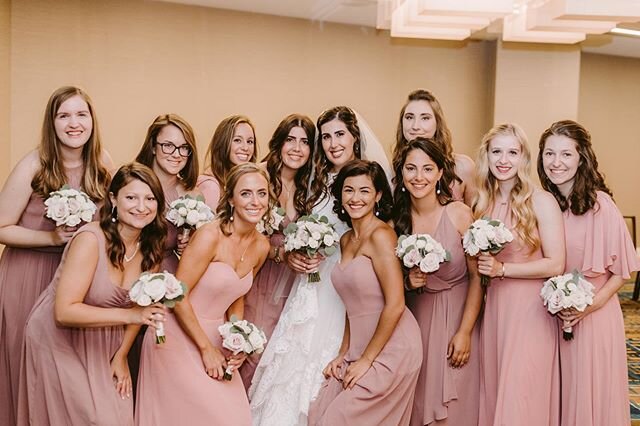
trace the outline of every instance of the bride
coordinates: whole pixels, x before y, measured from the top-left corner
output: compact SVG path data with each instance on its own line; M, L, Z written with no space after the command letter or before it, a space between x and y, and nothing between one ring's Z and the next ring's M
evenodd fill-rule
M345 319L345 308L330 279L331 271L340 258L340 249L327 259L310 259L298 253L291 253L288 257L289 265L299 274L269 343L258 365L249 390L249 396L254 426L306 426L309 405L316 396L324 379L321 371L337 354L342 341ZM329 188L340 169L350 161L359 158L378 161L386 171L390 170L384 151L364 120L348 107L338 106L323 112L317 122L322 149L316 151L314 180L309 191L314 204L313 213L326 216L340 236L349 228L333 211L334 200ZM307 283L307 272L319 271L322 280L317 283Z

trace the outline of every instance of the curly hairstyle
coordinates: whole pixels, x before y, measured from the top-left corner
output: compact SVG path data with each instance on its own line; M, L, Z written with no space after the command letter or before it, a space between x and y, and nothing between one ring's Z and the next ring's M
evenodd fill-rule
M89 96L81 88L70 86L65 86L56 90L49 99L45 110L39 147L39 155L40 167L31 181L31 187L35 193L45 198L53 191L58 190L68 182L60 151L61 142L57 135L55 128L55 120L57 112L63 103L75 96L80 96L87 104L93 127L91 135L82 148L82 156L84 169L81 184L81 189L95 201L101 201L106 198L110 175L101 158L103 152L101 142L98 123L93 104Z
M299 127L303 129L307 137L307 143L310 148L310 152L309 157L306 163L296 171L294 178L295 189L294 196L294 206L299 215L309 214L312 206L307 197L307 190L311 176L313 160L317 146L315 138L316 134L315 126L309 117L299 114L291 114L283 119L274 132L269 144L269 154L262 160L267 162L267 170L271 178L270 185L276 200L278 200L282 190L281 172L283 164L282 157L282 148L289 135L290 131L295 127Z
M580 124L571 120L562 120L554 123L542 133L539 143L539 151L537 161L537 171L543 188L554 195L562 211L569 209L575 215L582 215L594 207L597 201L597 191L602 191L613 197L612 191L607 187L603 174L598 170L598 162L592 146L590 133ZM549 179L544 170L543 158L546 141L551 135L567 137L575 142L575 146L580 158L570 196L568 198L563 195L555 184Z
M478 192L472 204L474 217L478 218L490 215L496 199L496 195L499 191L498 181L489 169L489 163L488 154L490 143L494 137L501 135L514 137L520 146L522 157L517 171L516 182L510 193L511 207L511 213L515 221L514 231L521 241L533 252L540 246L540 240L537 231L537 219L532 206L532 197L536 186L531 175L531 156L525 132L516 124L507 123L496 125L484 135L478 152L477 165L477 186Z
M351 226L352 224L350 217L343 208L342 203L342 191L346 178L365 175L371 179L376 193L381 193L381 198L376 204L376 214L379 219L385 222L390 220L393 201L390 187L385 173L381 166L375 161L357 160L353 160L342 167L331 187L331 192L335 200L333 210L337 215L339 219Z
M256 173L260 175L265 179L267 183L270 181L268 172L253 162L248 162L234 166L229 172L217 207L216 213L217 217L220 222L220 228L224 235L228 237L232 233L229 228L233 214L233 210L230 201L232 200L235 190L240 178L248 174ZM275 203L275 198L270 186L271 185L267 185L269 196L266 215L269 215Z
M164 114L157 116L149 127L143 144L135 160L140 163L152 168L154 159L154 152L156 144L158 143L157 138L162 129L170 125L174 126L180 130L187 144L191 150L191 155L189 156L185 165L179 174L182 183L187 191L195 188L199 171L198 157L196 139L192 128L186 120L175 114Z
M395 186L394 195L394 203L392 211L392 218L397 235L413 234L411 210L412 201L410 193L404 188L403 181L403 172L407 157L409 153L415 150L422 150L436 165L438 169L442 171L442 175L439 182L440 194L435 194L439 203L444 206L453 200L453 196L451 191L452 179L450 171L451 165L447 160L442 145L431 139L418 137L407 144L400 152L394 163L394 177L393 181Z
M141 268L144 272L160 266L163 260L164 246L168 227L164 212L165 208L165 201L163 189L157 177L149 167L137 162L131 162L120 167L113 177L109 189L109 195L116 198L120 190L134 180L138 180L148 185L157 202L157 209L155 219L143 228L139 238L141 252L143 257ZM114 205L110 197L105 197L105 201L100 213L100 226L105 235L107 243L107 250L111 264L120 270L124 269L124 259L126 248L118 230L118 222L111 219L117 217L117 208L114 212Z
M433 111L436 122L436 131L431 139L442 146L447 162L451 163L448 169L450 169L452 174L450 178L462 184L462 180L455 174L455 160L453 150L451 133L447 125L444 113L441 105L433 93L424 89L417 89L410 93L400 112L396 134L396 142L393 151L393 160L394 164L401 153L402 149L409 141L404 137L403 122L403 118L407 107L411 102L420 101L427 101Z
M321 144L322 136L322 126L327 123L335 119L341 121L345 126L354 139L354 153L357 159L361 159L361 136L355 112L351 108L344 106L336 106L323 112L317 120L318 142L319 149L317 149L314 161L315 165L315 175L310 189L309 204L313 206L327 195L329 191L328 186L328 176L333 166L329 160Z
M208 165L212 174L218 181L221 186L226 182L227 175L234 164L230 161L230 157L234 133L238 125L244 123L250 126L254 135L254 151L248 162L256 163L257 157L257 139L255 139L255 128L252 122L247 117L240 115L233 115L222 120L215 130L208 148L206 155Z

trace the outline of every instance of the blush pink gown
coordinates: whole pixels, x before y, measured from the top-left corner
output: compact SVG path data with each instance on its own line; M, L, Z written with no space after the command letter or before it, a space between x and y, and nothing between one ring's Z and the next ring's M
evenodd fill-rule
M54 321L54 303L60 273L65 263L66 252L51 284L43 293L31 312L25 330L25 343L20 376L20 391L18 413L18 425L56 426L61 425L133 425L133 399L121 399L116 391L110 369L110 360L121 345L124 332L124 326L93 328L76 328L57 326ZM115 285L109 278L105 236L95 221L75 233L89 232L95 236L99 245L99 258L93 280L84 300L86 304L104 308L127 308L131 305L127 289Z
M165 327L166 343L156 345L154 330L148 329L145 335L141 358L136 409L136 425L143 426L183 425L194 426L225 425L248 426L252 423L248 400L240 375L236 371L230 381L214 380L206 374L200 352L189 336L184 332L173 313L166 315ZM212 262L188 297L201 327L215 346L222 349L222 340L217 328L226 321L225 314L231 304L249 291L252 283L252 272L241 278L230 265L220 262Z
M433 236L451 255L450 261L442 263L437 271L427 277L427 289L425 293L409 292L406 297L407 305L417 320L421 330L424 356L416 390L411 421L412 426L435 425L466 426L476 426L478 422L480 381L479 350L479 326L474 327L471 337L471 351L468 363L460 369L451 368L446 355L449 342L459 328L465 305L469 281L465 254L462 245L461 236L451 221L445 207Z
M625 426L630 424L630 416L624 322L617 293L603 307L583 318L573 329L574 339L570 341L560 340L560 354L562 378L562 426L600 426ZM581 216L574 215L568 210L564 212L567 258L566 272L578 270L596 287L597 293L613 274L628 279L633 271L640 269L633 244L621 214L609 195L598 191L596 206Z
M7 246L4 250L0 259L0 425L14 425L17 405L21 352L24 338L24 328L29 314L40 294L50 283L61 260L64 246L59 246L32 248L21 248ZM45 217L45 199L33 192L17 225L28 229L51 232L55 230L55 222ZM70 186L79 190L83 170L82 166L66 170Z
M218 205L221 194L221 186L216 178L210 175L204 174L198 177L196 186L201 192L205 198L205 202L213 211L215 213Z
M540 293L544 279L493 278L486 291L486 303L480 330L481 350L481 378L479 426L546 426L559 424L560 384L557 323L555 318L548 313L541 300ZM508 244L496 257L497 261L520 263L542 258L542 251L538 249L532 253L514 234L514 241ZM491 217L503 221L510 230L514 224L511 216L509 203L495 203Z
M409 425L416 384L422 360L422 347L419 327L410 311L406 307L392 335L369 369L358 381L352 390L343 390L342 383L333 378L325 381L316 400L311 406L309 414L309 425L335 426L348 425L389 425L398 426ZM341 371L344 372L349 364L359 359L370 341L376 329L384 303L384 297L370 259L365 256L357 256L342 267L339 263L334 267L331 278L336 290L344 302L349 320L350 334L349 349L345 357Z
M245 297L244 318L264 331L269 340L279 319L288 296L291 291L296 275L284 261L279 264L268 258L258 273L250 290ZM260 359L260 354L255 354L247 358L240 369L241 376L246 389L249 389L255 370ZM270 240L272 245L277 245L281 247L280 256L284 256L284 235L279 232L272 234ZM281 226L285 227L292 221L286 216Z

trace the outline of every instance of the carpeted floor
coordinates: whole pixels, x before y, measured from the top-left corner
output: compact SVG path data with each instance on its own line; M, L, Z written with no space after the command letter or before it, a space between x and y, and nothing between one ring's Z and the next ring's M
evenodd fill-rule
M632 296L634 283L627 283L621 290L619 294L621 304L625 321L625 328L627 340L628 372L632 424L636 425L640 425L640 302L632 301Z

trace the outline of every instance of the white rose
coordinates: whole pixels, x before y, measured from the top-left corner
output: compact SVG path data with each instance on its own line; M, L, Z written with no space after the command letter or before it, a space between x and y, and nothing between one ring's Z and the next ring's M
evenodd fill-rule
M192 209L196 208L197 204L197 200L193 199L187 199L185 203L185 204L188 209Z
M223 341L223 346L231 351L235 354L239 353L239 352L243 351L244 346L245 342L245 338L239 333L230 333Z
M65 222L67 226L73 227L79 224L80 224L81 220L80 216L76 214L71 214L68 216L67 217Z
M330 234L326 234L323 239L323 242L325 246L332 246L335 242L334 236Z
M183 289L181 284L179 280L177 280L175 276L171 274L167 273L165 276L165 280L166 290L165 297L170 300L180 297L183 293Z
M315 249L319 247L319 241L318 241L314 239L310 239L308 242L308 246L313 249Z
M168 220L172 223L175 224L178 222L178 218L179 214L178 214L177 210L172 208L172 209L169 210L166 216L167 220Z
M186 218L186 223L189 225L193 226L197 224L198 222L199 217L199 213L195 210L190 210L187 215Z
M438 256L434 253L429 253L420 261L420 270L423 272L428 273L436 271L439 267L439 263Z
M182 206L177 209L178 213L181 217L186 217L188 212L186 208L183 206Z
M413 249L404 255L403 260L404 267L411 268L417 265L420 260L421 257L417 249Z
M474 233L473 238L474 236L474 242L481 250L485 250L489 248L489 242L487 236L487 235L484 229L480 230L478 230Z
M314 240L319 241L322 239L322 234L321 236L320 232L314 231L316 232L312 232L310 237Z
M166 290L165 285L162 279L155 279L144 283L144 292L152 299L154 303L160 301L165 295Z
M250 343L255 350L262 348L264 344L262 337L258 331L253 331L255 332L250 333L248 337L248 339Z
M415 244L416 248L421 249L421 248L425 248L427 244L427 242L425 239L421 238L417 240Z
M146 294L142 294L137 298L136 303L140 306L149 306L152 302L151 298L147 295Z
M81 220L88 223L89 222L92 220L93 216L93 212L89 210L84 210L81 214Z
M70 213L73 214L77 214L81 211L82 203L76 198L69 198L68 201L68 208Z
M56 222L56 226L63 225L65 220L69 213L67 205L65 202L59 202L50 206L47 210L47 216Z
M133 285L129 291L129 297L132 302L137 303L139 298L143 294L142 283L139 281Z
M555 314L563 309L564 294L561 290L557 289L552 292L547 300L548 311L553 314Z
M230 334L232 325L228 322L225 323L218 327L218 330L220 334L223 338L225 338Z
M250 342L249 341L245 341L243 345L242 352L249 354L253 353L254 349Z

